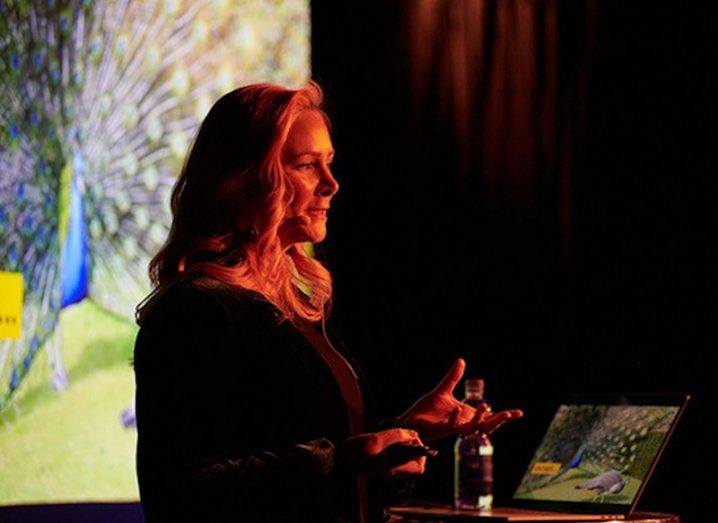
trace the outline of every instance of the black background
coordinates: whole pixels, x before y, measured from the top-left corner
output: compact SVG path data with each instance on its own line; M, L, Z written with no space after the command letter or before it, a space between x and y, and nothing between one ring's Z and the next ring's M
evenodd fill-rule
M337 153L334 172L341 185L329 218L329 233L321 251L335 279L334 321L373 384L384 415L396 414L437 383L458 355L468 360L467 375L484 377L495 408L522 407L527 417L495 435L495 489L499 503L509 499L559 397L566 392L688 392L693 400L638 508L680 513L685 521L697 521L707 508L716 424L712 408L715 392L709 355L716 339L709 329L713 261L710 247L715 218L707 181L716 170L709 144L713 131L715 79L708 15L697 9L641 2L597 3L597 53L590 76L584 159L572 168L571 250L562 254L555 225L548 216L525 218L482 205L480 195L458 190L454 181L458 177L450 138L441 126L409 129L409 55L404 40L407 20L400 3L314 2L312 6L312 75L325 89ZM452 495L452 440L437 443L442 456L432 461L416 492L418 497L449 502ZM409 137L419 132L430 147L417 149Z

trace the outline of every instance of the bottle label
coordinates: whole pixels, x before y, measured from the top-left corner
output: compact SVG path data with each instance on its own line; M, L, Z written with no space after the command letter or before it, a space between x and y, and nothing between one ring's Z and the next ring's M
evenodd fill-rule
M484 456L493 456L494 450L493 446L491 445L483 445L479 447L479 455Z
M458 456L455 465L456 476L455 481L455 500L458 507L479 509L490 508L493 490L493 460L491 455L484 455L478 454Z

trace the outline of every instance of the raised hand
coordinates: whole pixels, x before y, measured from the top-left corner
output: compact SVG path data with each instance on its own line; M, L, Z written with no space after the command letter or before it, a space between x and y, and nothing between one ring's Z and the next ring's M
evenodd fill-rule
M523 414L521 410L506 410L494 414L487 406L477 409L463 403L454 397L454 389L464 375L465 363L463 359L458 359L448 373L435 388L415 402L398 420L400 426L416 430L423 440L429 441L452 435L466 435L479 431L488 434L492 432L507 421L520 418Z

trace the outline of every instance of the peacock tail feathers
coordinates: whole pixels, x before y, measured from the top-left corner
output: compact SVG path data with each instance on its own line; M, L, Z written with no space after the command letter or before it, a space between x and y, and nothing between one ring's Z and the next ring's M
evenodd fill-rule
M197 128L215 99L238 85L266 81L290 85L303 84L309 77L309 14L306 0L267 1L211 0L106 0L24 1L0 1L0 80L5 98L0 108L0 270L23 272L25 295L22 339L15 341L0 341L0 410L6 405L42 347L59 344L56 328L61 307L87 297L120 316L132 318L136 304L149 292L147 263L165 241L170 223L169 194Z

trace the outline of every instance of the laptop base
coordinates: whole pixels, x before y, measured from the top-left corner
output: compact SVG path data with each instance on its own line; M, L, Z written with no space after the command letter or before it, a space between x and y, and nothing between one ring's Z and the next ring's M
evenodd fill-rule
M496 507L486 515L494 517L498 517L505 521L571 521L575 522L592 521L617 521L625 519L623 515L617 514L586 514L566 513L537 511L528 509L508 508Z
M604 521L621 521L625 519L623 515L615 514L583 514L541 511L517 508L497 507L490 511L459 510L448 506L431 504L427 506L414 506L390 507L385 511L392 516L398 516L413 521L447 521L458 522L479 521L483 523L495 522L530 521L568 521L577 522Z

